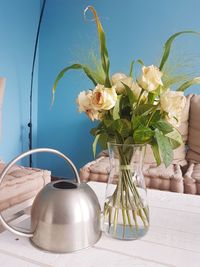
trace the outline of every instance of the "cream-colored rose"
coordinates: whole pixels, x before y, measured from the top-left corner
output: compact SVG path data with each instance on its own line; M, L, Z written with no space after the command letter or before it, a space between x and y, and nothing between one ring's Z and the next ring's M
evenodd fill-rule
M92 97L91 99L92 105L95 110L109 110L113 107L115 106L117 99L117 95L115 90L115 86L110 87L112 88L107 88L103 86L105 85L98 84L95 88L92 93Z
M159 85L163 85L161 78L163 74L156 66L152 65L147 67L143 66L142 69L142 75L139 77L138 82L140 86L144 89L148 91L152 91L156 89Z
M114 85L118 84L116 83L123 79L128 77L126 76L128 75L126 75L123 73L116 73L112 75L111 80L112 84Z
M128 76L124 75L126 74L120 73L116 73L112 75L111 79L112 85L115 85L116 86L116 90L117 94L119 94L123 93L125 88L123 84L127 85L130 89L131 88L133 81L132 77Z
M168 90L160 96L160 103L161 109L167 113L166 120L170 123L175 127L179 127L180 125L182 112L185 106L186 102L186 98L183 93L183 92L172 91Z
M87 110L92 108L91 100L92 96L92 91L90 90L86 91L84 91L80 92L76 101L78 105L79 109L79 112L86 112Z
M76 102L77 102L79 108L79 112L85 112L92 121L97 120L99 120L99 113L98 111L93 109L92 104L92 91L90 90L86 91L83 91L79 94Z
M138 84L139 83L133 82L131 87L131 91L132 89L134 96L135 94L136 99L138 99L142 89L141 88Z
M86 109L86 113L88 116L92 121L97 120L101 120L100 117L100 113L96 110L92 109L88 109L87 111Z

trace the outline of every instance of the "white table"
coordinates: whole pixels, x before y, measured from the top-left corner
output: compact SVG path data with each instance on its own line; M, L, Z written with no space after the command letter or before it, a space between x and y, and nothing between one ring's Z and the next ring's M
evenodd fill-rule
M112 267L116 266L125 267L161 267L166 266L170 267L174 266L181 267L200 267L200 196L187 195L175 193L153 190L148 190L148 195L150 207L150 218L151 224L150 229L146 236L140 240L134 241L122 241L110 238L103 235L99 242L95 246L75 253L63 254L56 254L44 252L37 249L32 246L28 239L15 236L7 231L0 234L0 266L5 267L34 267L38 266L51 267ZM105 184L99 183L90 183L91 186L95 191L100 199L101 205L104 198Z

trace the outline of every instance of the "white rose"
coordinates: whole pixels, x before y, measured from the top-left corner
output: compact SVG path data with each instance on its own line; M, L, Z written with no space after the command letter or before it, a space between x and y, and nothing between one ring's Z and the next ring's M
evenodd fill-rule
M98 111L93 109L92 104L92 91L90 90L86 91L83 91L78 95L77 102L79 108L79 112L85 112L92 121L100 119L99 118L99 113Z
M92 108L91 100L92 96L92 91L90 90L86 91L84 91L80 92L76 101L78 105L79 109L79 112L86 112L87 110Z
M120 73L116 73L112 75L111 79L112 85L115 85L116 87L116 92L119 94L123 93L123 92L125 88L123 84L127 85L130 89L131 88L133 81L132 77L128 76L124 75L126 74Z
M92 93L92 97L91 99L92 105L95 110L109 110L113 107L115 106L117 99L117 95L115 90L115 86L108 88L104 87L104 85L98 84L95 88Z
M161 109L167 113L167 114L166 118L168 122L172 124L173 126L178 127L180 126L182 111L184 108L186 104L186 98L183 93L183 92L172 91L168 90L160 96L160 101Z
M144 89L148 91L152 91L156 89L159 85L163 85L161 78L163 74L156 66L152 65L147 67L143 66L142 69L142 74L139 78L138 81L140 86Z
M111 80L112 84L115 85L116 85L117 82L125 78L127 78L127 74L126 76L124 73L116 73L112 75Z
M88 109L87 111L86 109L86 113L88 116L92 121L97 120L101 120L101 115L100 117L101 114L96 110L92 109Z
M133 82L131 88L132 91L136 98L137 100L139 97L142 89L141 88L138 84L139 83Z

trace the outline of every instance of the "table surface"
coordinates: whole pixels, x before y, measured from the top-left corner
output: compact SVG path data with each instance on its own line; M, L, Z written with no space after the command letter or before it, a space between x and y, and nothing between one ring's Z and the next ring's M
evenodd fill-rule
M96 267L100 266L107 267L119 266L124 267L161 267L165 266L174 267L200 267L200 196L191 195L153 190L148 190L148 196L150 208L150 229L146 236L139 240L131 241L123 241L110 238L103 234L101 239L92 247L74 253L62 254L55 254L42 251L32 246L27 238L19 237L16 236L6 230L0 234L0 266L11 267L34 267L38 266L49 267ZM105 184L92 182L91 181L90 185L96 192L102 206L105 190Z

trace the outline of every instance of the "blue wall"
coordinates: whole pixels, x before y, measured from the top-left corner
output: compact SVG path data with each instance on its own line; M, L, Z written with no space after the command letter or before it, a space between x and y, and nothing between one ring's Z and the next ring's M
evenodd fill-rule
M50 109L51 101L51 88L57 74L62 68L78 59L84 59L87 50L94 44L97 38L95 24L84 20L83 17L83 10L89 4L94 5L100 17L107 36L107 43L110 55L111 63L111 72L122 71L127 73L131 59L143 59L146 65L157 63L162 51L163 44L170 35L178 31L189 29L200 31L200 22L199 18L200 2L197 0L186 1L188 0L167 1L153 0L154 1L136 0L128 0L124 1L120 0L83 1L79 0L48 0L43 23L40 44L39 82L38 99L38 146L43 146L52 147L60 150L67 154L75 163L79 167L93 159L91 145L93 140L89 133L90 130L93 125L84 114L78 114L75 101L77 96L80 91L90 88L91 84L81 73L70 71L60 83L57 90L55 103L52 109ZM186 53L192 53L192 57L197 64L194 68L196 72L199 72L200 60L200 38L196 36L185 36L176 41L175 47L178 47L175 54L181 57ZM63 162L52 157L40 156L37 163L42 167L51 168L56 175L70 175ZM192 88L190 92L200 93L197 88Z
M92 84L79 72L69 72L59 84L54 105L51 110L51 89L55 78L60 69L73 62L85 60L87 52L91 47L97 45L96 24L83 20L83 10L89 4L94 5L100 17L107 36L107 41L111 62L111 73L118 71L127 72L131 60L140 58L144 60L146 65L151 64L156 64L162 51L163 44L168 37L175 32L187 29L200 30L199 10L200 6L199 0L171 0L165 1L155 0L151 1L139 0L100 0L87 1L77 0L48 0L47 2L41 29L39 49L39 57L36 67L34 86L34 147L53 147L64 152L74 161L78 168L93 159L91 146L93 139L88 133L93 125L84 114L78 114L75 100L80 91L90 88ZM29 117L29 95L32 58L41 0L0 0L0 75L7 78L3 112L3 135L0 144L0 157L7 161L28 148L28 130L27 125ZM196 36L186 36L178 38L175 44L175 51L180 57L191 52L194 64L194 71L199 74L200 56L200 38ZM69 170L61 160L49 155L38 155L35 165L53 170L52 174L70 176ZM193 87L188 92L200 93L198 87Z
M7 162L20 153L28 149L28 129L27 124L29 120L29 104L30 82L32 62L34 44L40 8L40 0L29 1L25 0L19 0L15 1L11 0L0 0L0 76L6 77L6 84L3 111L3 118L2 137L0 141L0 158ZM37 62L36 67L34 89L34 140L36 142L37 120Z

